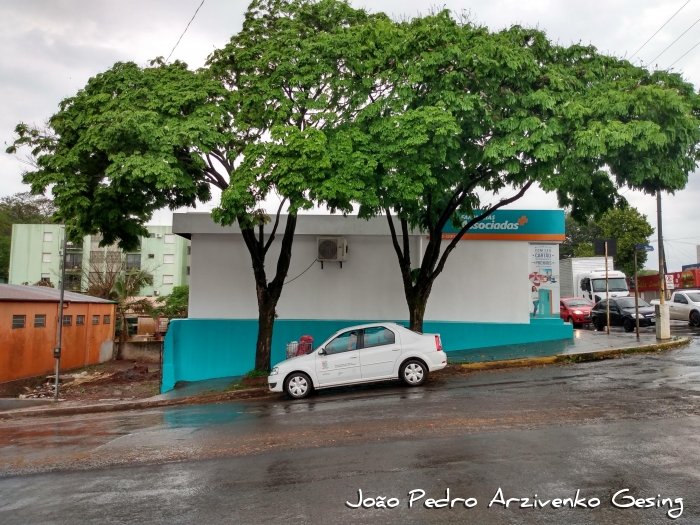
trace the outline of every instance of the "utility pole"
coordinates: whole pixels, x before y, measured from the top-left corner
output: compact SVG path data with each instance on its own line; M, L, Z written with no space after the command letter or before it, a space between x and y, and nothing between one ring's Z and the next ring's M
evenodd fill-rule
M607 334L610 335L610 296L609 287L608 264L608 242L606 239L605 244L605 273L606 295L606 326Z
M55 349L54 347L55 369L55 393L54 398L58 402L59 388L60 359L61 355L62 334L64 303L65 284L66 274L66 261L67 239L67 232L64 224L64 231L61 255L61 272L60 287L59 310L58 318L57 341Z
M657 203L657 228L659 252L659 281L660 303L656 308L656 317L655 321L656 327L656 338L659 340L665 340L670 339L670 323L669 306L665 304L665 256L663 243L662 220L662 214L661 195L660 189L656 191Z

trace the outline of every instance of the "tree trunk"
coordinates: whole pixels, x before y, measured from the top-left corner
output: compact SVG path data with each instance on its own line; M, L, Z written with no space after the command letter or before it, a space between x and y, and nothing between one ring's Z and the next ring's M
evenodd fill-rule
M259 312L258 325L258 333L256 346L255 363L255 369L269 371L271 367L271 347L277 299L271 298L268 294L259 289L259 298L262 294L264 297L259 299L258 308Z

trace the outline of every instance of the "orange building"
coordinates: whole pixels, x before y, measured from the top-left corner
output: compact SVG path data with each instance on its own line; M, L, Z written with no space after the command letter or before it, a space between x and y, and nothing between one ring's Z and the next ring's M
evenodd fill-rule
M52 349L56 346L59 309L59 290L46 287L0 284L0 383L39 375L52 372L56 366ZM116 303L109 301L76 293L65 292L60 369L70 369L103 362L112 358L115 329L115 317Z

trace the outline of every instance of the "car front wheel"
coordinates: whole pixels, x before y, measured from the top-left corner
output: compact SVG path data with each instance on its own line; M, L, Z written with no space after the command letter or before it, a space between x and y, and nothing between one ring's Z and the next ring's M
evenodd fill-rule
M410 386L420 386L427 380L428 370L426 366L421 362L417 360L410 360L402 365L400 372L400 377L404 383Z
M313 386L311 380L308 375L299 372L297 373L290 374L285 381L285 392L291 397L295 399L301 399L307 397L313 389Z
M625 319L623 323L623 327L625 331L629 333L633 331L635 327L635 324L629 319Z

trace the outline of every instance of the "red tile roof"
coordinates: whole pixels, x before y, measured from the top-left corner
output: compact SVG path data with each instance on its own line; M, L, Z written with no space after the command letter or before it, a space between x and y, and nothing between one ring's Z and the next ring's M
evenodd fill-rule
M60 296L60 289L43 286L35 286L0 284L0 301L9 302L7 301L16 302L30 301L39 302L59 302ZM64 301L68 302L85 303L114 303L111 301L78 293L64 291Z

